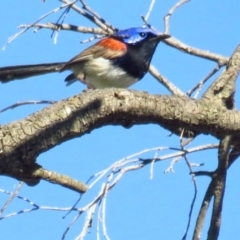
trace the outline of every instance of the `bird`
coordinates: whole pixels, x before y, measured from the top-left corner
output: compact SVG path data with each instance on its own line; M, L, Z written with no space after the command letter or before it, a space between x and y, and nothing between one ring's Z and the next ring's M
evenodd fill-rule
M93 45L89 47L67 62L62 62L42 64L24 65L5 67L0 67L0 82L5 83L17 79L21 79L43 74L54 72L62 72L66 70L70 70L73 72L65 78L67 86L77 81L84 83L89 88L95 89L110 88L127 88L129 87L144 77L147 72L154 53L160 41L164 40L170 37L169 34L157 32L157 31L147 27L137 27L118 31L113 34L106 36Z

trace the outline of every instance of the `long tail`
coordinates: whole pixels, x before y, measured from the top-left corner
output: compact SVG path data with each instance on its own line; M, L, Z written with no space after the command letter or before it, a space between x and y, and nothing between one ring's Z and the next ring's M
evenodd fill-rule
M59 62L57 63L40 64L28 65L24 65L14 66L4 67L0 68L0 82L5 83L9 82L10 81L32 77L38 75L40 75L55 72L59 72L59 70L67 63L63 62Z

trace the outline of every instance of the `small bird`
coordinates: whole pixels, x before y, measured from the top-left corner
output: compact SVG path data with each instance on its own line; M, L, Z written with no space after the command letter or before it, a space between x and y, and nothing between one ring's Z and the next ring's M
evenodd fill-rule
M99 88L108 88L112 87L119 88L127 88L141 79L142 79L148 70L152 57L159 42L170 37L170 35L158 32L149 28L139 27L119 31L102 39L73 58L69 62L29 65L25 65L6 67L0 68L0 81L4 83L16 79L20 79L53 72L61 72L67 70L71 70L73 73L68 76L65 80L68 86L69 85L78 80L85 84L90 88L94 89Z

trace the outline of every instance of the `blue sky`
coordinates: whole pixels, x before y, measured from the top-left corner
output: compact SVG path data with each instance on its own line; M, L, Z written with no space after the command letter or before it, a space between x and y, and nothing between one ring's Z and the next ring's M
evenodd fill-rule
M193 186L189 171L183 159L175 165L175 173L164 174L164 170L169 166L170 160L155 164L153 179L150 179L150 165L139 171L127 173L113 190L109 194L107 201L107 227L109 235L113 240L132 239L180 239L183 235L187 223L189 208L193 195ZM144 125L125 129L121 127L111 126L103 127L94 131L87 135L62 144L38 157L37 162L47 169L71 176L79 180L85 181L93 174L100 171L119 159L145 149L164 146L179 147L179 138L175 136L168 137L169 132L156 125ZM189 45L229 57L239 43L240 37L239 25L240 17L239 11L240 5L240 0L224 1L215 0L209 1L195 0L184 5L174 13L171 19L170 31L171 35ZM13 41L4 51L0 51L0 66L15 65L63 61L67 61L91 44L80 44L81 40L88 39L90 35L63 31L59 33L57 44L54 44L50 30L43 30L36 33L30 30ZM18 101L37 100L60 100L79 93L86 87L77 83L69 87L65 86L64 79L69 73L65 72L36 77L21 81L16 81L1 85L0 104L0 110ZM3 239L36 239L60 239L64 231L75 215L71 213L63 220L64 212L44 211L43 210L16 216L1 221L0 229ZM215 63L186 54L161 43L158 48L152 62L160 71L165 76L177 86L186 92L194 86L211 71ZM8 38L18 32L18 25L32 23L41 16L60 5L59 1L19 1L10 0L1 2L0 41L0 47L4 46ZM121 29L143 25L140 15L146 14L150 1L143 0L135 1L106 0L100 1L88 0L89 5L110 23ZM240 165L238 161L230 168L225 197L222 226L219 239L237 239L240 219L240 187L238 183L240 179L238 172ZM59 186L42 181L38 186L32 188L24 185L19 195L26 197L42 206L49 206L68 207L74 204L79 195ZM160 31L163 31L163 17L176 2L172 0L164 1L156 1L149 20L152 25ZM1 124L21 119L45 106L36 105L19 107L1 114L0 119ZM216 149L195 154L189 155L189 161L196 163L206 164L197 170L214 170L217 160ZM169 94L167 90L148 74L143 79L130 88L156 94ZM197 178L198 194L188 239L190 239L202 198L209 181L206 177ZM94 25L74 12L70 12L65 22L76 25L89 27ZM6 214L29 208L28 203L15 199L6 211ZM0 188L10 191L14 190L18 182L2 175ZM190 147L219 142L209 136L201 136L188 146ZM66 239L74 239L80 232L83 217L71 229ZM84 196L78 206L84 206L98 191L97 187ZM56 13L41 22L56 22L61 13ZM90 233L86 239L96 239L95 221ZM0 199L0 206L4 204L9 197L1 192ZM239 87L237 86L236 104L239 109ZM202 239L206 238L208 222L206 222ZM141 157L154 157L155 152L151 152ZM214 81L216 74L210 82Z

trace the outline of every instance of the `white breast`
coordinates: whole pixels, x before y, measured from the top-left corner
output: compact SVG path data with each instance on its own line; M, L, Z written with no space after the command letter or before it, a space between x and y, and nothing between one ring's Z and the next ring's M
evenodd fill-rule
M108 88L112 87L121 88L126 88L138 81L138 79L128 75L119 67L116 67L118 66L112 64L110 60L103 58L97 58L90 60L84 64L82 71L84 73L85 77L84 81L90 86L94 88Z

